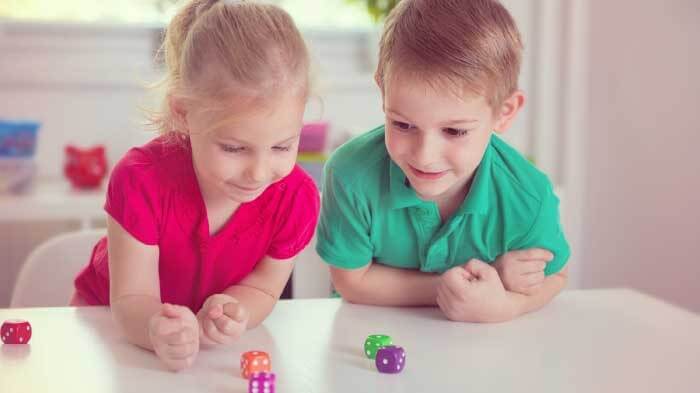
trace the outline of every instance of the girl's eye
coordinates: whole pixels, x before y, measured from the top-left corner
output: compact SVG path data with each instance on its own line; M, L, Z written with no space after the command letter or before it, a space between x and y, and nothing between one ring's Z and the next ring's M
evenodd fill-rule
M287 152L291 150L291 147L289 146L274 146L272 149L276 151L283 152Z
M407 131L414 127L411 124L403 122L397 121L392 121L392 125L397 128L403 131Z
M451 128L447 128L442 131L451 136L458 137L463 136L469 133L469 130L465 129Z
M222 150L223 151L229 153L236 153L240 152L244 150L244 147L228 145L226 144L221 144L219 145Z

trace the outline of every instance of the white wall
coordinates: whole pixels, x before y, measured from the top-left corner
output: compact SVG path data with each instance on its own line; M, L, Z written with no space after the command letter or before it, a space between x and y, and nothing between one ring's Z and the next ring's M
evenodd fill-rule
M595 0L590 3L591 36L590 113L589 118L586 201L583 259L583 285L587 287L622 286L634 287L700 312L700 156L697 151L700 147L700 43L700 4L695 0L666 0L622 1Z

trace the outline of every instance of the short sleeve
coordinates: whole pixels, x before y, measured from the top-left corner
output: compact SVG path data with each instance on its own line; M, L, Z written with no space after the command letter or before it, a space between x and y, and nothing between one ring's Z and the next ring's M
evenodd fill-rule
M135 238L146 245L156 245L159 241L159 201L157 179L152 159L144 152L136 148L130 150L116 165L111 174L106 196L105 211L129 233Z
M270 246L267 251L267 255L276 259L289 259L295 256L307 246L313 237L318 218L320 206L319 192L312 180L305 175L297 189L291 193L291 198L284 204L285 212L275 233Z
M570 248L564 234L560 223L559 210L559 200L549 186L548 191L541 204L539 211L527 233L512 246L513 249L544 248L553 253L554 259L548 263L545 269L545 275L548 276L559 272L566 264L570 256Z
M325 262L336 267L347 269L355 269L365 266L373 259L374 251L370 237L371 218L367 204L362 202L361 189L352 190L343 184L331 166L327 164L326 169L321 208L321 214L317 231L317 242L316 249L318 253Z

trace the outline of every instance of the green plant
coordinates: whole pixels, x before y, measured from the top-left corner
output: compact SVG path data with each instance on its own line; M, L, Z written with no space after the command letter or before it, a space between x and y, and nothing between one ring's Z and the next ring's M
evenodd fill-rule
M353 3L364 3L369 13L374 20L376 22L384 20L393 8L398 4L400 0L346 0Z

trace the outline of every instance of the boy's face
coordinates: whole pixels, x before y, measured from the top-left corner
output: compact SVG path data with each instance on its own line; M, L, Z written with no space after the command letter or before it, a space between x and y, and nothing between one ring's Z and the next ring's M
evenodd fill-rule
M465 93L460 97L448 91L442 91L414 78L403 78L398 75L384 85L384 111L386 115L386 126L385 141L390 157L403 171L415 192L423 199L436 201L439 205L452 202L467 195L467 186L480 163L493 131L502 132L509 126L523 102L522 92L514 93L495 114L484 97Z

